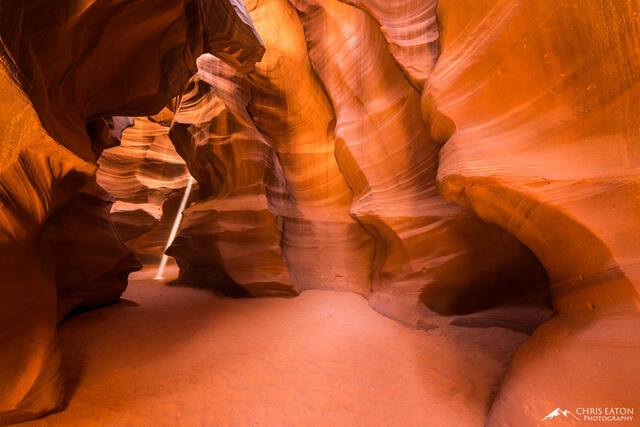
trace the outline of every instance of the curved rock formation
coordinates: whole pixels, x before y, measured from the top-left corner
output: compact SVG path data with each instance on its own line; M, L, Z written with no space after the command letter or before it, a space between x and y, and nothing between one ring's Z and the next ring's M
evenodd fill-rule
M238 69L250 69L264 51L241 4L234 0L185 0L166 2L160 7L152 0L115 2L105 0L67 1L55 8L48 7L47 0L36 0L26 5L20 0L7 0L0 6L0 35L45 129L54 139L86 160L94 160L97 149L91 145L85 128L88 122L115 115L143 116L157 113L174 97L179 95L190 77L196 72L195 59L204 52L215 53Z
M58 316L56 305L56 281L39 257L39 235L43 225L52 211L66 203L80 187L85 177L92 174L95 167L72 153L52 140L41 127L36 113L29 101L4 68L0 67L0 138L0 183L0 266L3 276L0 292L0 376L2 380L0 390L0 425L40 415L61 402L60 354L54 338Z
M204 56L199 59L199 75L211 83L212 87L197 79L192 82L191 91L185 94L171 130L171 137L178 151L182 154L199 184L201 200L186 210L180 234L167 253L175 257L180 267L180 283L210 287L228 295L239 296L293 295L297 292L291 281L281 245L283 220L275 215L270 207L267 194L280 194L284 197L282 172L278 173L279 163L274 151L257 130L246 109L250 98L248 85L229 67L212 56Z
M209 286L233 296L290 294L311 288L329 288L356 291L370 298L371 306L388 315L415 326L424 324L433 311L443 314L462 314L493 307L520 298L542 298L546 290L546 274L530 251L502 228L481 221L470 211L440 197L435 182L439 145L429 138L429 131L420 118L420 93L398 65L378 24L361 9L332 0L287 3L283 0L271 0L250 4L248 9L268 50L254 72L242 77L210 55L198 59L200 81L193 81L190 93L184 97L172 124L171 138L199 183L204 200L187 209L181 233L169 253L177 259L181 269L180 282Z
M356 6L369 13L377 22L388 43L388 49L414 85L418 88L422 89L432 70L437 59L439 48L439 40L438 25L435 12L438 0L395 0L391 2L387 0L339 0ZM302 2L295 0L294 4Z
M411 85L394 59L376 22L363 11L334 0L297 2L308 43L311 62L331 99L336 113L336 158L354 193L351 213L376 240L376 250L372 275L373 285L372 306L396 318L417 318L425 314L424 305L441 314L466 313L502 304L517 296L528 293L544 293L545 274L532 254L511 235L498 227L482 222L471 212L445 200L438 193L435 182L439 145L430 139L428 130L420 118L420 93Z
M350 215L351 193L334 156L333 129L335 121L332 108L308 61L304 34L295 10L285 0L269 0L248 4L248 9L267 50L263 59L246 78L236 77L210 57L200 59L201 78L216 87L222 106L201 107L212 117L183 118L178 114L176 122L194 123L212 121L190 128L176 124L172 131L176 145L190 165L199 161L201 165L191 168L205 194L215 194L219 203L212 199L208 205L187 210L185 215L188 231L179 238L171 252L178 260L191 258L190 264L200 266L202 257L210 256L211 249L203 250L204 254L187 254L187 241L192 240L197 222L213 221L219 225L218 230L210 229L208 241L215 243L218 252L216 268L229 277L251 294L293 293L312 288L350 290L367 295L370 290L370 263L373 248L370 237ZM233 237L233 233L251 233L263 249L251 248L254 239ZM275 270L264 270L263 262L276 263ZM188 147L203 143L209 142L195 153ZM243 204L252 206L245 217ZM269 271L268 277L259 278L262 271ZM198 281L207 280L203 274L197 274ZM217 103L204 97L202 102ZM259 224L253 229L252 222Z
M372 240L350 214L352 194L335 157L334 139L335 117L331 105L308 60L306 38L295 9L285 0L247 2L247 7L267 49L263 59L247 77L250 81L252 99L247 107L256 127L276 152L284 175L287 193L287 198L272 197L270 201L276 213L283 218L282 244L292 279L298 291L313 288L328 288L353 291L366 295L370 293L370 265L372 257Z
M627 349L601 334L607 324L630 328L629 337L635 337L637 313L637 249L631 240L637 224L636 151L631 142L637 135L631 104L636 94L638 61L632 36L634 9L628 2L615 7L616 20L603 20L605 3L552 6L511 2L462 4L442 1L438 9L441 53L435 62L433 4L407 3L405 8L373 1L348 1L362 10L332 0L291 1L299 16L297 21L284 1L266 1L248 5L268 49L265 59L255 72L233 84L243 86L242 105L231 112L234 120L242 118L244 137L267 149L267 168L275 168L290 199L285 204L271 193L261 170L254 182L261 182L270 208L255 209L284 220L282 248L295 290L302 290L299 279L319 272L306 268L307 276L296 275L301 259L289 243L299 230L287 227L291 206L308 200L313 188L322 188L313 172L318 164L310 159L307 177L316 187L298 179L299 148L310 125L303 118L313 113L314 126L329 122L329 140L335 137L335 154L339 169L353 193L348 212L375 241L371 304L390 315L419 324L416 318L425 314L419 301L444 315L490 309L452 322L477 328L499 323L530 332L540 312L508 307L500 313L490 308L526 294L544 296L545 276L529 249L540 259L553 284L551 289L557 316L538 330L517 356L489 420L497 425L544 415L544 406L566 402L565 388L551 383L574 372L544 348L550 346L594 375L603 392L587 400L597 407L596 399L609 394L633 404L635 372L625 372L619 391L605 376L594 372L593 357L607 361L604 348L614 348L615 360L632 360L638 348ZM215 112L210 119L201 114L189 132L173 127L179 145L196 147L206 134L234 147L228 114L230 100L222 106L196 107ZM213 198L193 211L176 256L192 241L223 201ZM212 162L203 159L197 169L227 176L213 185L215 195L231 181L227 167L241 163L219 153ZM216 88L229 87L227 72L213 61L202 60L200 77ZM512 395L526 402L531 382L555 397L540 399L525 414ZM226 225L208 234L208 243L236 239L227 233L235 223L219 216L213 220ZM411 16L425 43L401 43L413 38L399 29ZM581 330L604 350L582 351L586 338L566 338L569 331ZM436 188L442 193L496 226L480 222L471 212L441 200ZM294 82L306 97L302 100L288 88ZM570 38L560 34L564 28L579 29ZM224 262L218 262L215 271L230 271ZM321 106L326 95L334 113ZM511 320L500 317L509 310L514 314ZM273 225L260 234L279 232ZM278 71L287 65L286 78ZM584 39L594 41L584 50ZM336 185L331 194L341 194ZM420 108L425 125L418 118Z
M535 253L549 274L554 308L559 315L541 327L518 352L490 415L489 425L502 425L518 420L520 425L532 425L557 405L595 407L614 401L620 406L639 406L639 394L637 361L640 356L640 317L638 311L638 288L640 284L640 190L637 177L640 171L639 117L634 111L640 91L640 65L637 15L640 11L637 2L575 1L501 2L457 2L443 0L438 4L442 51L423 97L425 118L449 124L433 126L445 144L440 154L439 187L445 196L473 209L482 218L508 229Z
M98 162L97 182L114 197L116 201L111 210L111 218L120 234L138 258L146 262L156 261L162 256L178 206L174 201L181 198L190 176L185 162L176 152L168 136L169 128L162 124L153 122L146 118L134 118L135 125L124 132L122 141L119 146L105 150Z
M56 322L73 310L92 308L116 300L126 285L128 273L139 266L130 251L150 260L160 255L189 174L199 182L199 193L191 198L178 238L167 252L178 260L181 283L207 287L232 296L289 296L313 288L353 291L366 297L373 308L414 327L433 328L444 323L475 328L502 327L534 334L519 349L489 413L488 426L535 425L554 408L619 406L640 407L640 310L640 186L640 119L635 111L640 91L640 7L637 1L570 0L438 0L365 0L246 0L247 11L239 0L83 0L65 0L54 8L42 0L6 0L0 4L0 270L5 278L0 289L0 424L39 416L60 406L63 395L59 351L55 340ZM549 291L556 316L532 332L545 319ZM130 243L124 246L115 227Z
M177 96L196 69L194 60L204 52L216 53L240 70L250 69L264 50L241 5L225 0L208 2L191 0L166 2L144 1L66 1L53 7L43 0L28 2L10 0L0 3L1 74L0 137L0 256L4 277L0 292L0 425L40 415L59 407L63 396L59 354L55 337L56 319L74 308L104 304L117 298L126 283L126 274L135 267L106 215L111 200L93 185L96 159L129 122L112 116L155 115L172 97Z
M40 250L49 270L53 274L57 287L57 310L59 321L74 310L95 308L116 301L126 288L128 274L142 267L123 242L111 223L110 210L114 200L94 181L88 181L69 202L51 214L40 236Z

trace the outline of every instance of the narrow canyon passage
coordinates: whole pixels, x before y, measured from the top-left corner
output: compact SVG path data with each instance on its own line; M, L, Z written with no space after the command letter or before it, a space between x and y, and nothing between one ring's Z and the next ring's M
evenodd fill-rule
M265 426L303 425L430 426L482 426L494 393L516 348L527 335L501 328L475 329L445 326L427 331L409 329L370 309L365 299L353 293L316 290L308 291L296 298L234 299L217 297L207 290L168 286L152 279L155 270L146 269L131 276L129 286L119 303L67 319L59 331L72 397L66 410L23 425L42 426L168 425Z
M515 427L599 425L610 421L640 424L640 0L57 0L0 0L0 426L17 424L55 426L462 426Z

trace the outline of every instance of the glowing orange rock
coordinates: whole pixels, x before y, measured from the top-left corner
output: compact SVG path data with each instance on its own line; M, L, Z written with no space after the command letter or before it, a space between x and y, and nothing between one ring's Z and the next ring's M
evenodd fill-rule
M637 38L637 16L640 11L636 2L544 1L455 2L446 0L439 3L442 51L423 97L426 120L445 117L456 127L441 151L438 174L439 188L446 197L472 208L482 218L506 228L534 252L549 274L554 308L559 315L538 329L518 352L490 414L489 425L519 424L531 426L557 406L597 407L615 401L618 406L638 406L640 394L638 360L640 356L640 317L638 311L638 288L640 284L640 189L637 178L640 171L640 117L633 112L640 94L640 45Z
M121 241L114 234L107 212L110 199L94 187L95 160L105 147L111 145L126 123L113 116L148 115L157 113L173 97L179 94L195 70L195 59L204 52L218 53L222 58L239 69L250 69L264 50L242 6L234 1L223 0L208 2L190 0L159 3L148 1L67 1L54 7L42 0L27 2L9 0L0 4L0 93L0 266L4 274L0 297L0 424L39 416L58 407L63 397L59 353L55 339L56 319L75 307L92 307L116 299L126 283L126 274L135 267ZM97 247L74 254L74 245L86 246L92 241L87 229L92 229ZM74 269L73 262L86 263Z
M207 56L201 59L201 78L224 91L239 87L240 101L231 100L230 94L219 96L227 102L215 107L214 101L203 111L213 122L188 129L176 126L176 145L186 147L178 150L188 159L195 157L204 165L193 169L206 195L210 190L220 197L219 203L208 202L211 218L205 220L204 205L187 210L185 240L179 236L172 253L180 259L179 251L185 254L195 246L185 244L193 238L195 223L209 220L224 225L219 230L211 229L212 239L229 252L214 257L232 262L218 263L214 268L222 276L218 281L229 283L223 276L237 277L244 270L244 277L238 280L250 294L293 293L312 288L326 288L353 291L367 295L370 290L369 280L373 246L370 238L350 214L351 192L334 156L333 126L335 122L332 108L308 61L305 37L295 9L285 0L269 0L248 4L249 13L267 49L265 56L253 72L233 83L225 83L225 70L207 62L216 60ZM240 237L252 221L256 223L255 236L265 248L264 253L252 246L255 240ZM181 142L190 132L197 136L196 141L208 141L208 145L193 153L186 149L196 144ZM273 270L253 268L250 254L261 264L267 260L274 263ZM176 122L205 123L208 117L178 118ZM237 242L228 237L231 225L238 227ZM191 276L191 282L207 281L205 273ZM255 273L263 270L267 272L261 280ZM248 206L246 216L241 215L244 203ZM250 196L243 201L244 191ZM250 97L242 95L248 89Z
M266 193L276 194L279 176L273 170L279 167L274 151L256 129L247 112L247 104L250 97L248 87L232 69L208 54L199 60L199 75L211 83L211 87L198 79L194 80L190 91L183 96L181 107L177 113L171 131L171 137L178 150L184 157L200 184L200 200L186 210L180 234L167 253L175 257L180 267L179 282L199 286L207 286L232 296L292 295L298 293L291 281L281 245L282 219L275 217Z
M162 256L171 224L177 213L177 201L182 195L189 179L189 173L183 159L177 154L168 134L169 128L163 124L155 123L146 118L135 118L135 125L125 131L120 145L104 151L98 162L97 180L101 187L108 191L116 200L111 211L111 216L118 231L138 258L145 262L156 261Z
M186 210L184 226L170 253L179 260L182 282L205 284L233 295L268 295L314 288L350 289L370 297L371 305L381 312L415 326L424 324L433 311L445 314L466 313L495 306L527 294L544 294L546 283L544 271L528 249L501 228L482 222L470 211L440 197L435 183L439 145L432 141L420 115L420 92L414 87L389 52L388 43L375 21L360 9L335 1L294 2L296 9L283 0L269 0L248 7L268 51L254 72L242 77L210 55L198 60L200 82L196 82L178 110L171 132L172 139L192 169L206 200Z
M51 212L67 202L79 188L84 178L92 174L95 167L54 142L41 127L35 111L24 94L6 72L5 68L0 66L0 139L0 181L2 185L0 192L0 266L3 276L0 292L0 375L2 379L0 390L0 423L4 424L39 415L57 406L62 400L62 381L60 377L60 355L55 338L58 315L56 304L56 279L39 257L39 237L41 229Z
M437 0L397 0L393 1L381 0L339 0L358 7L367 12L376 20L387 41L389 51L407 75L412 83L421 89L428 78L437 59L439 48L439 41L438 25L435 11L437 4ZM302 3L312 4L315 2L302 2L298 0L293 4ZM325 6L328 2L316 2Z

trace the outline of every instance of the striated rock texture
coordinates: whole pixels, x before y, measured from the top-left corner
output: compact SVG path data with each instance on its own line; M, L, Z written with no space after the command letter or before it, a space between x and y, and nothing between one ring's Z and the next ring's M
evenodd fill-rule
M0 265L3 279L0 288L0 425L40 415L59 404L62 397L62 381L60 377L60 354L55 338L57 319L56 279L43 263L39 253L39 234L50 213L71 199L86 177L92 174L95 167L72 153L52 140L41 127L36 113L29 101L7 72L6 67L0 67L0 141L0 214Z
M183 159L177 154L168 134L168 127L145 118L134 118L135 125L124 132L121 145L105 150L98 161L99 166L97 177L98 184L114 197L116 201L111 210L111 217L116 228L138 259L150 263L159 259L163 254L172 223L177 213L178 204L189 179L189 173Z
M57 320L72 310L90 308L116 300L126 285L127 273L138 267L112 226L108 213L112 199L95 185L95 160L104 148L116 144L120 133L131 123L123 116L155 114L180 91L196 69L195 59L204 52L216 53L239 70L250 69L264 50L241 4L225 1L119 1L64 1L52 8L46 1L5 1L0 6L0 253L3 280L0 289L0 425L38 416L58 408L63 400L60 356L55 337Z
M250 97L248 87L232 69L211 55L199 59L200 75L212 83L213 88L196 78L185 96L171 128L171 137L177 149L186 160L192 173L199 183L201 200L185 211L180 234L168 252L175 257L180 267L180 282L200 286L210 287L232 296L294 295L298 292L292 284L281 244L283 220L275 215L269 204L267 193L286 198L281 167L274 151L257 130L246 109Z
M556 406L600 406L605 398L636 407L640 373L634 365L640 348L634 344L640 332L637 311L639 262L638 233L638 151L634 144L640 128L632 107L638 91L638 6L633 2L458 2L441 0L435 10L435 2L390 2L344 0L247 1L247 7L266 46L265 59L245 78L209 56L199 60L199 77L178 112L170 135L208 197L187 210L182 233L171 251L183 268L183 278L196 283L213 276L211 287L234 295L298 292L308 288L333 286L363 293L375 309L419 327L434 314L474 314L452 320L454 324L472 327L504 326L531 332L542 318L536 306L546 296L548 275L556 317L543 325L519 351L489 417L489 425L534 424ZM579 391L565 386L579 376ZM532 396L532 390L545 390L545 397ZM278 268L260 275L267 263ZM344 269L337 258L351 266Z
M246 78L237 76L207 57L200 59L200 77L214 86L221 106L206 106L219 101L203 98L200 106L186 104L182 111L196 110L182 117L179 110L171 136L187 161L204 194L212 194L212 200L186 211L185 230L171 250L181 266L191 266L181 273L192 281L206 281L206 275L197 273L204 259L215 257L221 283L233 283L253 295L281 293L290 294L313 288L327 288L353 291L366 295L370 292L370 266L373 248L372 240L350 213L352 193L334 155L334 115L330 104L308 61L304 32L295 11L287 1L269 0L246 5L267 50L264 58ZM196 250L200 244L191 243L199 230L207 229L206 247ZM206 109L211 118L197 112ZM211 244L219 254L212 255ZM252 207L242 214L246 204ZM243 294L233 285L234 293ZM263 249L253 246L256 240ZM266 268L275 262L275 268Z
M420 117L420 94L411 84L395 61L376 22L363 11L334 0L298 2L298 9L308 42L311 62L332 101L336 114L336 158L353 191L353 200L350 212L374 238L376 247L372 270L372 306L394 317L419 316L424 305L441 314L466 313L498 305L528 292L544 293L545 273L529 250L503 229L480 221L472 212L442 198L438 193L435 181L439 145L432 140Z
M613 401L618 406L637 407L640 403L640 316L638 312L638 290L640 286L640 145L640 117L636 111L640 89L639 3L632 1L485 1L463 2L440 0L438 7L441 35L441 54L424 92L423 111L444 144L441 151L438 181L441 192L448 198L473 209L482 218L506 228L535 253L549 274L556 317L539 328L517 353L490 414L489 425L534 425L555 407L597 407Z
M247 108L257 128L276 153L284 178L286 196L272 196L270 202L277 215L283 218L282 244L292 280L298 291L313 288L329 288L354 291L366 295L370 292L369 280L373 246L371 238L350 214L352 194L335 157L335 141L334 137L335 117L330 103L309 62L304 32L294 8L285 0L247 2L247 7L267 50L263 59L247 77L251 86L251 101Z
M313 287L351 290L367 296L373 308L413 326L425 325L432 314L463 314L523 299L541 300L546 293L546 274L532 253L504 229L481 221L473 212L439 196L436 185L438 146L420 116L420 93L396 61L378 24L364 11L336 0L298 2L271 0L247 5L267 52L255 71L242 76L210 54L198 60L199 73L178 109L169 135L200 185L202 199L187 210L179 237L169 251L181 267L181 283L211 287L232 296L293 294ZM431 71L432 62L423 71Z
M249 68L259 59L264 49L256 46L257 37L240 3L227 0L204 1L198 0L171 0L160 7L152 0L115 2L107 0L79 1L67 0L56 8L47 7L47 0L35 0L26 5L20 0L9 0L1 3L0 34L29 96L46 130L54 139L86 160L93 159L99 147L92 147L85 129L88 122L115 115L143 116L157 113L174 97L180 94L184 85L196 71L195 60L203 52L215 53L238 69Z
M52 411L62 400L59 351L55 342L55 322L73 310L95 307L115 300L126 286L126 275L139 266L114 229L118 227L134 252L149 259L161 254L168 223L190 173L200 186L185 214L179 236L168 252L180 264L180 283L207 287L231 296L289 296L313 288L353 291L364 296L374 308L411 326L427 328L446 322L465 327L503 327L531 333L544 317L549 292L555 313L518 351L489 412L488 426L535 425L554 408L640 406L640 317L637 304L640 281L640 147L640 119L635 111L640 90L640 7L636 1L400 0L246 0L246 8L237 0L71 1L47 8L44 0L7 0L0 4L0 94L0 266L5 275L0 291L0 424ZM150 116L132 127L128 116ZM105 151L97 179L95 160Z
M40 251L49 271L53 274L57 288L57 309L59 321L74 309L89 309L115 302L126 288L128 274L143 267L125 245L112 224L109 212L114 199L92 180L83 186L68 203L51 214L40 236Z
M421 90L429 76L437 59L439 51L439 41L438 24L435 12L438 0L340 0L346 3L359 7L375 19L388 44L388 49L398 64L406 74L412 84ZM326 4L325 2L301 2L296 0L291 2L299 5L307 3L307 5Z

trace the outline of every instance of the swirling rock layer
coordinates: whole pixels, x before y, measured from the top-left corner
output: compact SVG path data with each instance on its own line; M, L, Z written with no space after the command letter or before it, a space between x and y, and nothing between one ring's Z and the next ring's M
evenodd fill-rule
M376 250L372 275L372 305L382 311L400 318L412 310L417 317L423 304L441 314L466 313L501 304L522 293L540 291L545 282L544 272L530 252L508 233L498 227L484 223L471 212L445 200L438 193L435 181L439 146L430 138L427 128L420 119L420 94L410 83L394 59L378 24L363 11L336 1L327 0L320 2L298 2L298 9L308 42L311 62L331 99L336 113L336 158L355 195L350 212L376 240Z
M94 160L101 147L92 147L86 132L87 123L112 115L143 116L157 113L174 97L179 95L188 79L196 72L195 59L204 52L215 53L238 69L251 68L253 63L260 58L264 50L241 4L234 0L175 0L163 3L160 8L153 0L129 0L117 2L107 0L65 1L53 9L46 0L36 0L27 5L20 0L7 0L0 7L0 36L46 130L55 140L84 158Z
M336 1L295 1L271 0L248 4L249 11L266 47L266 55L253 72L242 76L210 55L198 59L199 77L181 103L170 136L199 183L205 200L186 210L182 230L170 251L181 267L181 282L208 285L231 295L266 295L295 293L310 288L328 288L354 291L369 297L373 308L416 327L434 312L457 315L492 307L526 296L545 294L546 274L527 248L500 227L482 222L472 212L440 197L436 187L438 144L432 140L420 114L420 93L395 58L380 25L361 9ZM422 69L430 72L432 63Z
M126 287L128 274L142 267L114 229L109 212L114 199L93 181L88 181L68 203L50 216L40 236L40 249L49 269L53 273L57 285L58 307L58 318L61 319L76 309L91 309L111 303L117 300Z
M238 187L254 183L250 212L261 215L259 236L281 232L276 259L284 258L294 291L331 284L368 295L372 307L418 326L429 315L479 312L452 322L474 328L502 324L530 332L544 317L539 310L517 305L544 299L548 274L556 316L540 328L517 355L489 417L490 425L533 422L548 412L546 405L567 404L569 376L579 376L575 368L557 361L557 354L589 373L580 388L588 393L587 377L599 385L592 397L578 393L591 407L608 395L634 407L638 372L631 366L639 347L622 345L622 335L605 336L605 329L628 330L626 339L637 337L638 229L637 151L634 144L639 128L633 106L638 86L637 5L632 1L611 2L465 2L441 1L438 6L439 48L435 49L434 3L312 0L246 2L268 51L256 70L243 79L206 58L199 62L200 78L223 104L204 108L193 103L183 107L193 118L190 131L174 126L175 140L189 148L218 142L232 153L249 140L259 151L243 151L241 162L234 155L192 155L199 149L185 148L206 177L194 175L211 187L211 199L194 207L175 256L186 253L187 244L206 234L209 249L236 239L230 229L244 230L238 214L221 215L239 208L225 196L234 187L231 170L253 158L254 177ZM273 286L231 279L231 255L217 254L215 272L251 294ZM330 252L354 265L347 277L326 273L342 271ZM525 406L513 403L530 401L531 384L549 395ZM220 96L231 87L241 88L242 96ZM239 131L227 124L242 121L242 143L238 143ZM273 239L258 253L266 254L279 240ZM629 361L627 369L619 369L618 361ZM345 209L360 230L344 216ZM596 366L610 365L602 374ZM592 342L594 350L580 350ZM236 246L230 254L243 253ZM570 334L579 329L585 336Z
M274 152L255 127L247 111L249 96L247 84L227 66L212 56L200 58L200 75L212 82L213 88L195 78L191 90L185 95L171 130L171 137L199 183L201 200L186 210L180 234L168 253L175 257L180 267L180 282L188 284L211 287L231 296L291 295L297 293L291 281L281 245L283 221L271 211L266 192L277 192L282 180L281 174L272 173L279 164Z
M388 49L413 84L422 89L432 70L438 56L439 46L439 39L438 24L435 11L437 4L437 0L396 0L391 2L386 0L339 0L358 7L367 12L375 19L388 44ZM294 4L302 4L306 2L293 1ZM318 4L327 4L322 2L314 2Z
M227 276L234 278L244 269L243 278L233 282L253 294L293 293L312 288L328 288L353 291L367 295L370 291L369 277L373 246L371 238L350 214L351 192L335 158L333 129L335 120L332 108L308 61L304 33L296 12L287 1L276 0L248 4L248 9L267 50L264 58L247 77L234 76L231 71L219 65L214 58L203 57L199 62L201 79L215 87L222 102L218 109L210 105L203 111L218 112L210 119L203 115L182 118L180 110L175 122L203 122L190 130L179 124L174 125L172 132L179 152L201 164L194 173L202 188L225 202L209 205L214 209L220 208L228 214L215 220L220 228L213 240L221 254L215 258L228 260L215 265ZM198 216L191 209L185 213L187 232L180 235L171 253L179 260L188 258L187 251L196 221L213 230L205 221L201 205ZM242 209L242 198L247 192L256 216L254 220L230 213ZM265 248L260 257L248 257L256 251L250 247L256 240ZM274 271L260 267L264 261L278 260ZM251 231L253 239L245 233L253 220L259 225ZM188 147L206 143L196 154ZM187 103L182 112L199 108ZM198 275L198 281L208 280L204 275ZM190 264L203 264L193 259Z
M629 407L638 406L640 372L635 361L640 355L640 317L638 311L638 291L640 284L640 189L638 185L640 118L634 111L640 91L640 66L638 28L639 5L635 1L485 2L458 2L442 0L438 7L441 30L441 53L422 100L426 119L450 125L433 127L446 143L440 153L439 188L446 197L472 208L482 218L508 229L535 253L549 274L554 307L559 315L538 329L516 356L491 413L489 425L502 425L519 420L519 425L532 425L557 405L591 407L610 400ZM532 395L532 390L544 390L544 397Z
M116 144L120 133L130 124L124 116L156 114L179 93L196 69L195 59L205 52L215 53L238 69L250 69L264 50L242 6L234 1L151 1L67 0L52 6L50 2L9 0L0 3L0 228L0 266L4 274L0 294L0 425L38 416L58 408L63 399L59 352L55 337L57 320L76 308L90 308L116 300L126 285L127 274L138 266L115 231L108 213L112 199L95 185L95 160L105 148Z
M0 267L4 273L0 291L0 375L2 386L0 390L0 425L39 415L57 406L62 400L62 381L60 377L60 356L55 338L57 319L56 279L41 261L39 245L39 234L50 213L70 200L86 178L93 173L94 167L54 142L41 127L36 113L27 98L1 66L0 69L0 91L3 95L0 100L0 170Z
M635 109L640 92L640 7L634 0L438 1L398 0L246 0L247 11L239 1L67 1L53 9L43 1L8 0L0 4L0 93L0 267L5 275L0 291L0 424L40 415L57 407L62 399L59 352L55 340L55 321L77 308L90 308L115 300L126 285L126 274L137 266L110 223L113 217L135 253L159 255L189 170L201 189L185 212L180 235L168 252L180 263L182 283L209 287L231 296L294 295L311 287L352 291L367 297L374 308L408 324L425 327L443 321L466 327L500 326L531 332L544 317L543 304L549 290L556 314L519 349L489 414L488 425L534 425L554 407L639 406L640 315L638 309L640 262L639 119ZM105 151L98 182L114 194L117 204L96 185L94 160ZM124 132L124 146L111 149L130 122L125 116L150 116Z
M119 146L105 150L98 162L97 183L114 197L116 201L111 210L111 217L120 234L138 258L146 262L157 261L162 255L166 245L172 223L177 213L178 203L184 191L190 176L184 161L177 153L168 136L169 128L160 123L156 123L146 118L135 118L133 127L126 130Z

